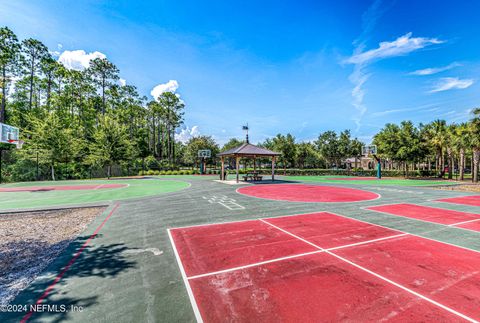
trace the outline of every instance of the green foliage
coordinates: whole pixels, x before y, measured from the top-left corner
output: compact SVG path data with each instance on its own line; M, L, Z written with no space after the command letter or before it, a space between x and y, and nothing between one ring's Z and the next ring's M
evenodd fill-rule
M199 159L198 158L198 151L203 149L207 149L211 150L211 156L214 157L219 153L219 147L211 136L199 136L190 139L187 143L185 149L184 159L186 163L191 164L197 164Z
M132 145L128 138L127 127L120 124L112 118L107 116L101 118L98 126L95 130L93 136L94 140L89 148L91 150L87 160L88 163L94 166L108 166L107 178L111 177L111 168L112 164L131 159Z
M221 150L223 152L228 150L231 149L235 148L243 144L244 142L239 140L236 138L232 138L225 144L224 145Z

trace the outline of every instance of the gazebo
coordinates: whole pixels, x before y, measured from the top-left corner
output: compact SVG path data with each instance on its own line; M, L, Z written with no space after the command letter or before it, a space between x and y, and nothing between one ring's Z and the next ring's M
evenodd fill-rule
M272 157L272 180L274 180L274 173L276 156L282 155L280 153L276 152L263 148L251 144L247 142L235 148L219 153L217 156L221 158L221 180L225 180L224 166L226 157L231 157L235 158L236 162L236 178L237 184L239 181L239 164L240 158L253 158L254 162L254 171L256 171L256 165L255 161L257 157Z

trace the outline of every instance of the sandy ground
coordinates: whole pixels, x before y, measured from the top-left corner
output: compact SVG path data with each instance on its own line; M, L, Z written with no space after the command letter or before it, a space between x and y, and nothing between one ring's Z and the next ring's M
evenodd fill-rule
M106 207L94 207L92 208L79 208L58 210L0 214L0 305L6 305L23 289L27 287L43 269L63 251L80 233L84 231L93 219L104 211Z

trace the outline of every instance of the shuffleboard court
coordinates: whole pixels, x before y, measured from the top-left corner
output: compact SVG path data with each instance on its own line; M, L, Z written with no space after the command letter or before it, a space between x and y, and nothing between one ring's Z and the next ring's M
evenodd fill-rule
M339 250L337 254L376 273L411 289L435 301L475 320L480 320L480 277L479 273L480 263L480 253L435 241L425 239L413 236L404 236L363 246L357 246L347 249Z
M365 209L400 216L436 223L449 225L453 225L469 221L480 220L480 214L477 214L439 208L405 203L398 204L394 204L377 206L368 207Z
M480 265L480 253L371 224L327 212L315 213L185 228L170 229L169 233L198 321L219 322L230 320L239 322L262 321L315 321L321 318L326 321L421 321L426 322L449 321L466 321L475 322L480 319L479 307L480 297L478 269ZM253 238L266 228L262 224L269 225L284 235L274 235L274 248L283 249L282 238L286 244L291 243L293 238L304 244L305 249L296 249L297 254L286 256L277 252L278 258L261 261L263 249L269 249L270 239ZM221 249L226 249L236 257L243 259L241 266L217 270L218 266L210 266L215 260L207 258L203 246L207 240L211 257L222 261L225 256ZM212 235L224 239L212 249ZM331 232L325 229L326 224L331 226ZM250 230L254 225L258 229ZM259 250L259 255L252 257Z
M440 199L436 200L436 201L449 203L466 205L475 206L480 206L480 195L476 195L474 196L467 196L450 198Z
M294 202L356 202L372 200L379 198L379 194L363 190L349 188L330 186L311 185L303 184L261 184L263 185L258 185L243 187L238 189L237 192L241 194L258 198Z

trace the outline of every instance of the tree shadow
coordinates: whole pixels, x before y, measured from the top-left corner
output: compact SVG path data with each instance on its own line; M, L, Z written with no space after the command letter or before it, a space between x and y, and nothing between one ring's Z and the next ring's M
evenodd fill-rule
M53 252L57 248L64 249L36 278L11 301L9 305L26 305L27 309L19 312L0 312L0 322L19 322L30 310L30 305L34 305L39 298L43 297L41 304L54 305L52 310L33 313L29 321L48 321L59 322L67 319L74 314L71 310L72 306L86 310L91 306L97 303L98 295L88 295L84 297L76 295L75 290L70 289L67 285L69 280L77 278L97 277L101 279L116 277L121 273L135 267L136 263L125 258L125 251L130 249L122 243L108 244L98 244L99 236L85 244L89 237L79 237L72 242L67 240L48 245L42 241L30 241L26 243L38 245L32 252L39 252L49 250ZM28 273L28 266L35 266L35 260L29 262L21 261L0 266L3 273L7 270L22 270ZM25 242L12 242L0 256L0 261L16 255L7 253L14 253L24 248ZM68 311L62 311L61 306L65 307Z

